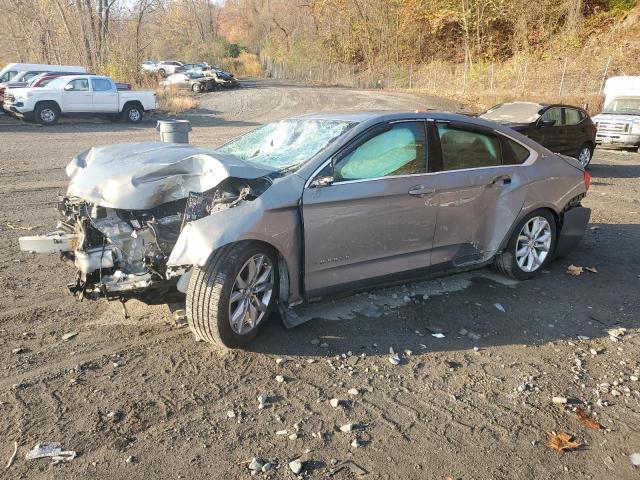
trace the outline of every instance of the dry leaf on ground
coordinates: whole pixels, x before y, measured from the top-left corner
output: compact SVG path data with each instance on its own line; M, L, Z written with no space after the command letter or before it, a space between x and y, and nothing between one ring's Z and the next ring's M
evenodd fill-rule
M572 441L573 436L563 432L556 433L552 432L546 432L549 447L561 453L568 450L575 450L583 446L579 443Z
M566 272L567 273L574 276L578 276L582 274L583 272L583 267L573 265L568 266Z
M599 429L603 429L603 426L592 417L585 411L581 408L576 408L576 413L578 420L582 422L587 428L599 430Z

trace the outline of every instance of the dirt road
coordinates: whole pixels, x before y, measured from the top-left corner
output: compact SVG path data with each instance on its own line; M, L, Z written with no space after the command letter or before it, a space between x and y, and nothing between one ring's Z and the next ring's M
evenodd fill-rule
M593 184L584 204L593 209L592 224L581 247L534 280L516 283L486 271L373 292L326 305L326 318L353 317L341 320L320 319L289 331L272 321L248 351L221 352L195 340L187 328L179 328L167 308L130 302L131 319L124 319L119 304L75 301L63 291L73 272L54 256L37 256L17 251L18 236L46 232L55 225L54 201L66 188L64 166L75 153L94 145L156 139L153 120L134 127L102 121L68 122L47 129L0 117L0 330L3 340L0 350L0 469L11 458L16 440L20 446L11 467L0 471L0 478L98 479L248 478L251 457L271 460L274 469L262 475L269 478L295 478L286 464L301 455L305 478L440 479L639 478L628 456L640 449L640 154L598 151L592 165ZM248 82L243 89L202 95L199 110L187 116L193 122L192 143L213 146L271 119L316 110L460 108L450 102L407 94L293 86L270 82ZM56 441L79 456L67 464L52 466L48 459L25 460L26 451L42 441ZM578 451L558 455L545 444L547 431L566 431L584 446ZM555 395L577 400L605 429L587 429L569 406L551 402ZM599 272L570 276L564 272L569 264L593 267ZM388 305L381 310L362 309L371 294ZM614 342L606 330L624 326L626 335ZM398 367L388 361L390 347L403 356ZM260 409L257 398L262 392L270 397L267 406ZM355 424L351 433L339 430L344 424ZM335 409L328 401L334 397L343 401ZM62 335L73 332L78 334L65 342Z

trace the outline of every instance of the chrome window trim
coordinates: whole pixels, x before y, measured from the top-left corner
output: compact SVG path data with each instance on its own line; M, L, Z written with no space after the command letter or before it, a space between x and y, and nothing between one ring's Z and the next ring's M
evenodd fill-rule
M498 168L521 167L531 166L540 156L537 151L508 134L494 129L493 132L497 135L501 135L517 143L529 151L529 156L525 161L520 164L501 165L449 170L443 170L436 172L427 172L416 174L393 176L378 177L366 179L348 180L333 183L322 188L338 185L354 183L359 183L371 181L376 181L386 179L415 177L427 175L437 175L455 172L460 172L474 170L481 170ZM305 183L304 189L308 189L311 183L322 170L333 161L334 155L317 168ZM406 121L410 121L414 122L416 120L398 120L390 123L398 123ZM424 119L422 121L426 122L430 120L440 122L440 120ZM451 123L448 120L443 123Z

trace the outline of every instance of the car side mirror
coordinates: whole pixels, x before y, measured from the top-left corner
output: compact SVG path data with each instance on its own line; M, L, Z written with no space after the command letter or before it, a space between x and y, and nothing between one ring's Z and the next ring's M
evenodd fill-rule
M312 181L311 186L315 188L316 187L322 187L327 186L332 184L335 178L331 175L319 175Z
M541 120L539 124L539 126L541 126L548 127L553 126L556 124L556 120L552 119L548 120Z

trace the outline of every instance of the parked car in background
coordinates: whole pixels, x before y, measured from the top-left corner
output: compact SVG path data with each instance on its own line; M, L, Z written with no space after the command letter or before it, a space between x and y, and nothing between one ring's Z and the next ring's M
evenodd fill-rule
M162 61L157 64L156 72L163 77L166 77L175 73L181 72L185 71L183 62L175 61Z
M0 83L8 82L15 79L19 75L24 72L30 72L37 71L44 72L65 71L80 72L85 73L86 69L81 66L72 66L58 65L38 64L16 63L10 63L0 70Z
M223 88L236 88L240 86L239 82L234 76L234 75L230 73L223 70L212 70L212 75L219 86Z
M58 122L61 116L94 115L103 114L108 116L110 120L117 121L124 117L128 122L139 123L142 119L145 112L156 109L156 94L152 91L119 91L111 78L92 75L81 75L79 76L62 76L53 80L44 88L25 88L9 89L5 92L4 109L13 114L29 120L34 120L43 125L53 125Z
M12 81L5 83L0 83L0 105L4 100L4 93L7 88L37 87L44 86L52 79L65 75L80 75L86 73L78 71L79 72L24 72L24 74L16 76ZM19 81L14 81L15 79L19 79Z
M80 298L139 299L148 303L164 303L185 292L187 319L197 338L222 346L237 347L251 342L272 311L278 308L287 327L298 323L294 305L337 293L342 294L378 285L494 264L501 273L524 281L542 272L553 258L567 254L581 241L591 212L580 203L589 188L589 175L576 159L554 153L509 128L481 119L439 112L365 113L308 115L271 123L215 149L157 142L99 147L82 152L65 168L70 180L65 199L59 203L62 229L48 236L20 238L22 251L59 252L76 264L77 272L68 288Z
M166 88L171 87L183 90L189 90L197 93L214 90L218 87L216 83L212 78L197 73L186 72L182 73L177 73L169 76L164 80L160 82L161 86Z
M510 102L497 105L480 115L481 118L497 122L507 126L527 136L552 151L570 156L578 159L583 167L587 167L591 160L596 143L596 126L584 109L574 106L559 104L543 104L532 102Z
M596 143L602 145L629 148L639 151L640 145L640 76L621 76L609 78L604 87L605 98L603 112L593 117L597 127Z
M193 71L198 70L202 71L203 69L206 70L211 68L207 63L203 62L201 63L186 63L183 65L184 71Z
M158 62L152 61L144 61L141 65L141 71L144 73L156 73L158 69Z

